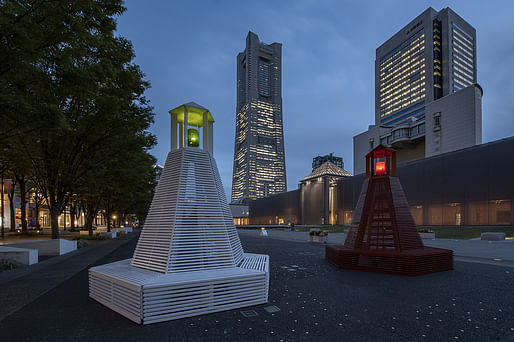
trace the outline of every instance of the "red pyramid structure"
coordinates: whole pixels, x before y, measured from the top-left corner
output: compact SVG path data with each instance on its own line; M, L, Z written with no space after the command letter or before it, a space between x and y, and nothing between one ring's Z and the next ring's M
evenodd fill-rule
M340 268L410 275L417 275L453 269L453 251L439 248L425 247L420 237L409 208L407 200L396 174L396 151L380 145L366 155L366 177L354 213L351 226L346 239L344 245L326 245L326 259Z

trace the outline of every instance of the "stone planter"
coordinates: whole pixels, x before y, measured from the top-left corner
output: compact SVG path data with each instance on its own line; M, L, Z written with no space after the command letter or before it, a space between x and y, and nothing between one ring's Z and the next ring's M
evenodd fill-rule
M433 232L420 232L419 234L422 239L435 239L435 233Z
M500 241L505 240L506 236L506 233L500 232L482 232L481 235L481 240L498 241Z
M326 243L326 240L327 236L322 236L310 235L309 238L309 242L320 243Z

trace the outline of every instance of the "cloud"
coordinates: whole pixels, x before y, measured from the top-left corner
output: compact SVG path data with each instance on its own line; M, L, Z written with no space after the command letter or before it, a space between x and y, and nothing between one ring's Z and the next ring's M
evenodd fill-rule
M310 172L310 165L314 156L333 152L344 158L346 170L353 170L353 136L363 131L374 122L374 69L375 49L430 5L437 11L448 5L442 0L414 2L398 1L322 1L314 0L292 1L253 1L142 2L129 0L125 3L129 11L119 18L118 32L133 42L139 64L153 85L147 94L155 108L156 121L151 130L158 136L159 145L152 151L162 164L169 148L169 119L167 110L186 102L195 101L211 109L215 119L215 155L225 189L230 189L232 177L233 149L235 129L236 55L244 49L246 33L252 29L265 43L282 42L283 115L288 183L290 189L295 189L298 181ZM483 110L483 137L485 142L512 135L514 124L514 104L510 99L514 91L514 44L510 34L514 3L506 1L500 4L475 1L453 1L450 7L477 29L478 81L484 87Z

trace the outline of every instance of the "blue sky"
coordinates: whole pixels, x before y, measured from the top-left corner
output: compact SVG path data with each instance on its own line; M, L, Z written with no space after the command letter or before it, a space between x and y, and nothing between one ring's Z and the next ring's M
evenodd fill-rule
M245 39L249 30L254 31L264 43L282 42L282 80L283 114L288 190L296 189L300 179L310 173L313 156L332 152L344 158L345 169L353 173L353 136L367 129L368 125L374 124L374 67L375 49L429 6L438 11L449 6L477 30L477 65L478 81L484 89L483 106L483 143L514 135L514 70L513 1L325 1L319 0L287 1L126 1L127 12L118 19L118 33L132 41L136 54L136 60L152 85L147 94L156 115L151 131L158 137L158 145L151 151L163 165L169 150L170 119L167 111L181 104L194 101L210 109L216 121L214 127L214 154L226 192L229 198L232 178L235 127L236 85L236 55L245 48Z

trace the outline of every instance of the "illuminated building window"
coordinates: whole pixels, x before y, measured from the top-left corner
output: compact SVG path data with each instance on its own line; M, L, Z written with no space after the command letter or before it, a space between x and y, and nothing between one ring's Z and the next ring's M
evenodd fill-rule
M281 100L281 45L277 43L265 44L259 41L258 36L250 32L246 40L251 42L242 53L238 54L238 80L247 80L246 88L238 90L234 162L232 189L232 202L246 197L254 199L286 191L286 181ZM250 70L256 71L253 78ZM247 78L243 77L242 73L247 73Z

